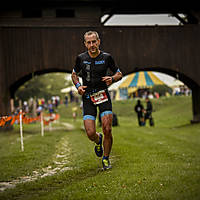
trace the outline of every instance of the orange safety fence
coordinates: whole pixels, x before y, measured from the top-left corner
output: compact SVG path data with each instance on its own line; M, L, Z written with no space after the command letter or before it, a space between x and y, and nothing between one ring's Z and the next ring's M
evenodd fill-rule
M6 116L0 117L0 127L2 127L8 125L13 125L17 120L19 123L20 117L20 113L16 115ZM51 114L47 115L44 115L43 118L44 124L47 125L51 122L55 120L58 120L60 116L59 114ZM25 116L25 113L22 113L22 122L26 124L33 123L31 122L37 121L41 121L41 115L36 117L29 117ZM44 119L45 117L49 117L49 119Z
M59 114L48 114L50 115L46 115L43 117L44 124L47 125L51 122L55 120L58 120L60 116ZM47 120L44 119L46 116L49 116L49 119Z

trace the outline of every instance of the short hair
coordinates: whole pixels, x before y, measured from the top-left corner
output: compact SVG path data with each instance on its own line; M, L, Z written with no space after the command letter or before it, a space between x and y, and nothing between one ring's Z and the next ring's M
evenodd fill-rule
M85 33L84 36L84 40L85 42L85 38L88 34L88 36L94 34L96 35L97 40L101 39L99 38L99 34L95 31L89 31Z

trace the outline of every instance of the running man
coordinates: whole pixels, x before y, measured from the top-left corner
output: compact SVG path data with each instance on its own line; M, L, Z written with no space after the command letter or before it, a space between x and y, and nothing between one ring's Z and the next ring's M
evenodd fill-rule
M89 31L84 34L84 43L87 51L77 56L75 66L72 72L72 80L77 89L79 94L82 95L83 105L83 115L84 125L87 135L90 140L95 142L95 152L98 157L102 157L103 155L102 162L104 170L111 168L109 157L111 150L113 141L112 132L112 105L110 97L108 90L108 86L115 82L119 81L122 77L122 74L119 69L116 65L111 55L102 51L99 49L100 43L100 39L98 33L94 31ZM96 133L96 126L97 106L101 116L103 136L102 133ZM79 76L81 76L83 80L83 85L80 84L79 80ZM114 75L110 76L108 75L108 70L112 71Z

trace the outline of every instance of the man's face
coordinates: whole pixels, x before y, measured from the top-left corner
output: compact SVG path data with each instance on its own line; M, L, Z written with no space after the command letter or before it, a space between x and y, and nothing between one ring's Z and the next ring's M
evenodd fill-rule
M91 54L96 54L98 52L100 43L100 39L97 39L95 34L90 34L92 35L86 35L85 37L85 41L84 43L86 47Z

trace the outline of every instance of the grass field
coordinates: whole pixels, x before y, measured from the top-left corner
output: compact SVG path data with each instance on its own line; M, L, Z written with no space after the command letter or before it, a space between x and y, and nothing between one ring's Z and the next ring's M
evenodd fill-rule
M45 137L40 136L40 124L38 123L24 126L24 142L25 152L20 152L19 127L15 125L14 129L8 132L0 133L0 199L5 200L11 200L15 199L24 200L67 200L92 199L99 200L103 199L146 200L153 199L158 200L162 199L177 200L200 200L200 124L189 124L192 118L191 97L183 97L162 98L153 101L154 110L153 114L155 121L155 127L150 127L147 123L147 127L138 127L134 107L136 101L132 100L113 102L113 110L118 116L119 126L113 128L114 143L111 155L112 170L101 172L101 159L96 157L93 150L94 144L88 140L85 133L82 129L82 118L79 109L79 116L75 123L72 119L71 107L65 108L62 104L58 110L61 116L59 123L53 123L51 131L45 129ZM65 126L66 123L72 124L74 128L70 129Z

